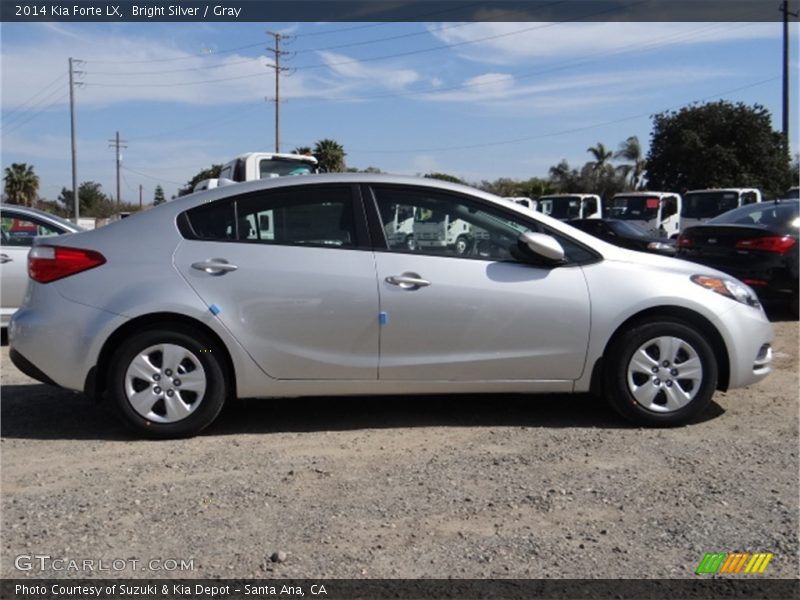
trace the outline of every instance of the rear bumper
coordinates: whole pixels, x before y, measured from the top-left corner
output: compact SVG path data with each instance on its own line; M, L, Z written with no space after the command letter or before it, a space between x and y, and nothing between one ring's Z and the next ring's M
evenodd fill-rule
M61 387L32 363L28 360L19 352L13 348L9 348L9 357L12 362L21 372L30 377L48 385L59 387Z
M45 383L76 391L84 391L88 373L95 366L102 342L111 331L126 321L125 317L69 300L58 294L53 286L36 285L31 287L35 300L19 309L11 319L8 330L9 336L10 356L14 364L27 375Z

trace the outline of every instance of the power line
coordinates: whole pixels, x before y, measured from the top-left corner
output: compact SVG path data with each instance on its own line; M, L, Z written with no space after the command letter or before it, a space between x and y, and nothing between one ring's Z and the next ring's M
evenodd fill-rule
M364 63L422 54L494 40L577 21L584 19L622 10L645 2L647 0L640 0L634 3L605 9L566 21L562 21L543 24L511 32L507 32L449 44L441 44L433 47L358 59L352 59L330 63L321 63L294 67L295 71L335 67L343 65ZM148 84L157 87L166 87L199 85L209 83L216 83L256 77L260 74L246 75L190 82L178 82L159 84ZM102 87L140 87L141 84L114 84L99 82L91 84Z
M246 59L213 65L162 70L148 71L93 71L92 75L124 76L170 74L183 72L206 71L210 69L223 68L241 64L245 64L260 60L260 56ZM430 31L424 30L391 36L314 48L295 49L294 54L303 54L328 51L374 44L382 43L426 35L430 35ZM466 27L475 24L468 22L454 24L441 27L436 32ZM544 8L556 5L562 4L567 0L557 0L536 8ZM304 37L304 33L290 36L293 38ZM314 69L326 65L314 65ZM514 13L503 13L505 17ZM519 13L524 11L513 11Z
M402 154L424 152L439 152L483 148L548 138L566 134L579 132L651 116L653 111L643 113L590 125L548 133L503 140L455 146L393 150L367 149L350 149L350 152L358 152L380 154ZM678 109L689 104L694 104L746 89L756 87L780 79L780 77L773 77L750 84L727 90L679 105L674 105L658 111L663 112Z
M62 73L62 74L58 76L48 84L30 97L24 102L19 105L8 113L5 118L9 119L13 117L11 116L20 111L24 111L25 107L37 97L46 90L50 89L54 85L64 79L67 75Z
M130 168L126 166L121 166L122 170L130 172L154 181L161 183L169 183L175 185L182 186L186 184L183 182L177 182L160 178L153 177L147 174Z
M378 22L361 25L325 31L311 32L300 34L294 34L293 37L313 37L321 35L327 35L364 29L373 28L396 24L396 22ZM96 64L142 64L188 60L209 55L203 51L189 56L155 59L149 59L133 61L92 61ZM450 8L418 14L413 20L417 20L436 15L475 6L485 4L485 2L477 2L465 6L461 5ZM262 47L263 42L256 42L251 44L215 51L214 55L225 54L251 48Z
M68 92L62 91L62 95L52 102L43 107L37 111L26 116L28 117L10 124L3 126L3 134L10 134L20 130L23 126L35 118L49 109L63 102L68 96Z
M606 52L596 53L589 56L552 64L544 68L514 72L510 73L515 79L519 80L543 74L589 64L605 57L621 54L631 50L643 51L657 49L673 41L683 39L690 39L699 35L707 35L710 31L718 29L729 30L744 26L753 26L752 22L737 25L723 24L715 24L694 29L690 31L673 34L654 39L652 43L645 46L636 43L616 48ZM263 104L255 103L247 108L234 112L226 111L226 115L220 118L215 117L196 122L191 125L134 138L133 141L138 141L163 137L189 130L196 130L221 125L232 120L238 120L242 114L251 112ZM440 94L457 90L478 88L496 83L494 80L482 80L452 86L358 97L353 99L359 101L372 100L419 95Z
M215 127L230 121L240 121L242 116L253 111L254 109L263 107L263 103L260 101L242 109L233 111L227 108L225 116L217 118L217 117L196 122L192 124L175 129L169 130L133 138L131 141L139 141L153 139L168 136L190 130L197 130L201 128Z
M706 34L711 30L723 27L724 31L753 25L753 23L740 23L732 26L717 24L678 34L673 34L659 38L653 43L643 45L635 43L604 52L597 52L590 55L552 64L546 67L533 70L516 71L507 74L518 80L534 76L590 64L600 59L625 53L632 50L639 51L647 51L660 48L677 40L694 37L698 34ZM361 101L420 95L434 95L457 90L482 87L497 84L497 79L487 80L483 79L478 81L473 81L445 87L430 88L423 90L411 90L351 98L354 101Z

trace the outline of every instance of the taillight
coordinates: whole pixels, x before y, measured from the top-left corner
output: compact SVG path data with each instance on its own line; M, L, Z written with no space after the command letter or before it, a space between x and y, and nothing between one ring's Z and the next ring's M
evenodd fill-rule
M756 250L780 254L784 254L788 251L796 244L796 240L790 236L769 236L765 237L747 239L738 241L735 247L740 250Z
M106 262L105 257L97 251L67 247L41 245L33 247L28 255L28 272L31 279L40 283L47 283L73 275L96 267Z
M692 240L688 237L684 235L680 235L675 245L679 248L687 248L693 246Z

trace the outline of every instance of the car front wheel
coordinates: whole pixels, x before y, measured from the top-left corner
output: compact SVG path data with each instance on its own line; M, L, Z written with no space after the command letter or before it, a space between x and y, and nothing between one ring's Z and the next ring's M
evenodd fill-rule
M122 344L114 355L111 368L111 396L124 421L144 436L156 438L186 437L196 434L211 423L219 413L224 403L227 390L227 379L220 349L206 335L189 330L172 330L154 329L133 335Z
M606 356L608 367L606 371L606 396L612 407L624 417L640 425L657 426L683 425L706 408L717 386L718 368L714 352L705 340L694 328L680 321L655 320L640 323L621 335L610 347Z

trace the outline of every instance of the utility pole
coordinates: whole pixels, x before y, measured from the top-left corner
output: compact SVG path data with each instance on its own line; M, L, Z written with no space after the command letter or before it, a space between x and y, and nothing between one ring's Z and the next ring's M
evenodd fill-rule
M139 208L140 212L142 210L143 200L142 198L143 188L142 184L139 184Z
M787 151L789 148L789 80L790 75L789 68L789 16L798 17L799 12L789 12L788 0L784 0L779 10L783 13L783 79L782 102L782 129Z
M122 159L121 150L123 148L128 148L125 144L126 140L121 140L119 132L117 130L115 139L109 140L109 147L115 148L116 154L116 209L118 214L120 210L120 171Z
M74 89L76 85L84 85L79 82L75 82L75 75L82 75L84 71L75 71L74 64L83 64L84 61L73 59L71 56L68 60L69 74L70 117L71 141L71 155L72 185L74 208L74 221L77 226L80 214L79 207L79 196L77 180L77 162L76 139L76 125L75 112Z
M281 40L286 40L290 37L277 32L272 32L268 31L267 34L273 36L274 40L274 47L270 47L266 48L267 51L272 52L275 58L274 65L267 65L267 67L275 70L275 96L272 100L275 105L275 153L280 152L280 76L281 72L289 71L289 69L280 66L281 57L290 54L280 49Z

